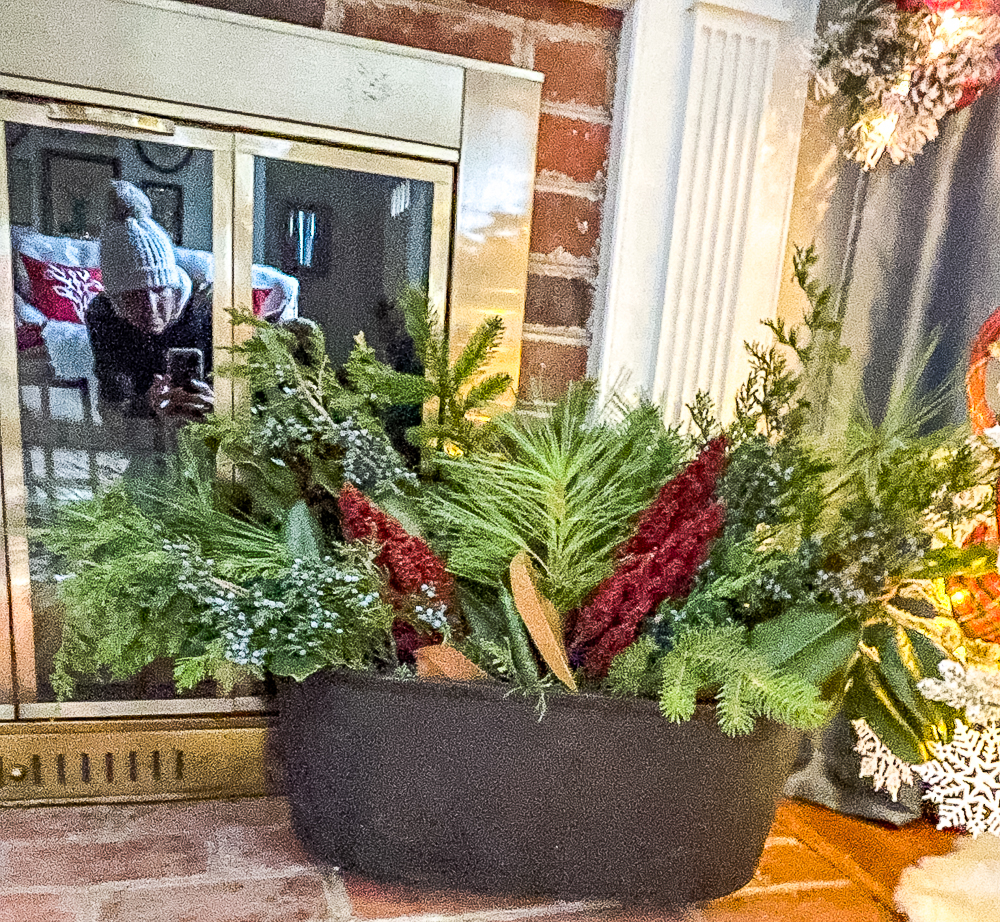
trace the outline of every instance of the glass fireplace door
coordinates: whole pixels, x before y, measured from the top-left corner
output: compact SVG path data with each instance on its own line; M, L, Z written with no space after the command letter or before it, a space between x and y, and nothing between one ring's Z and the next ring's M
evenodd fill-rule
M416 372L412 350L396 304L409 287L426 292L434 309L444 313L454 178L452 166L284 140L243 136L236 140L235 298L238 304L252 305L254 312L286 321L298 316L316 322L324 332L329 356L335 367L346 361L359 331L382 358L404 371ZM283 304L264 291L260 265L273 266L297 281L296 304Z
M123 477L137 480L161 470L181 428L192 417L184 408L156 406L158 384L174 353L198 354L198 377L211 393L213 374L230 342L233 134L180 125L161 119L77 106L1 100L6 203L3 233L5 303L14 305L2 318L0 431L3 451L3 488L13 664L11 680L23 717L59 714L52 678L61 641L60 560L38 536L59 503L83 499ZM125 706L123 702L175 698L169 662L150 667L135 681L80 682L70 700L93 704L86 714L161 711L163 705Z
M68 699L53 679L61 640L60 561L39 537L54 507L69 500L86 499L121 478L138 478L162 468L185 421L157 411L155 383L175 350L198 357L198 375L213 392L216 412L231 412L235 388L213 369L225 367L226 347L249 331L232 329L231 307L280 323L306 317L323 328L333 364L343 363L359 331L385 359L408 371L418 371L396 304L408 287L421 289L444 315L454 194L452 165L312 143L212 130L110 110L0 99L0 305L8 305L0 319L0 440L6 542L0 591L6 594L0 621L0 720L209 715L266 710L261 684L249 681L225 698L210 683L180 694L173 685L171 662L156 662L132 679L81 679ZM157 331L136 331L128 290L162 283L167 272L192 327L186 340L149 352ZM146 263L138 268L125 257L144 247ZM138 207L139 231L124 219ZM402 412L399 431L415 421Z

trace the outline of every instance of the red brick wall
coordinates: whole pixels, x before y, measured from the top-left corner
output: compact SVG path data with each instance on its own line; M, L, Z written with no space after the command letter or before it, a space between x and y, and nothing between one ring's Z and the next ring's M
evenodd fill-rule
M324 0L306 0L188 0L206 5L226 8L393 43L534 69L545 74L543 95L522 362L522 394L533 379L549 391L559 391L567 381L582 377L587 362L583 331L592 309L608 152L615 64L622 14L574 0Z

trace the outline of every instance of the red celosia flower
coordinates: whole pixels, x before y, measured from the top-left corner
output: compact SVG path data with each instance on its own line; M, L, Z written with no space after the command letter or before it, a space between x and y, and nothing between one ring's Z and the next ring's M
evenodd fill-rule
M397 520L380 509L352 484L344 484L338 497L344 535L350 541L367 541L379 548L374 562L386 575L386 601L398 611L413 615L415 604L443 606L450 611L454 598L454 582L444 565L423 539L409 534ZM395 623L393 630L397 643L397 652L405 661L416 647L441 641L441 634L417 632L404 621Z
M420 592L422 586L432 586L436 591L436 597L447 604L453 595L453 580L443 564L423 539L409 534L397 520L380 509L352 484L345 484L338 497L345 537L352 541L366 541L374 543L380 550L374 562L387 574L390 589L404 597Z
M605 676L614 657L634 642L642 620L666 598L682 598L690 592L698 570L707 558L711 545L723 526L725 515L724 505L712 499L725 459L726 439L719 437L710 442L695 461L662 488L654 501L641 516L636 533L619 551L620 561L614 573L602 582L589 602L581 608L575 621L570 650L571 663L582 666L593 676Z

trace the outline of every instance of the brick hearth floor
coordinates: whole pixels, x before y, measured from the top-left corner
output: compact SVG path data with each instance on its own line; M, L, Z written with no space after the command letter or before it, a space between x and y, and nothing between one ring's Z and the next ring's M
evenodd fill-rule
M382 885L311 864L291 832L286 801L272 798L137 805L14 808L0 809L0 922L360 922L365 919L422 922L665 922L679 917L653 912L636 913L597 903L549 903ZM902 868L925 855L948 852L953 838L922 823L900 830L844 818L817 807L788 802L781 804L755 880L736 894L689 911L683 919L700 922L886 922L901 918L892 911L892 893Z

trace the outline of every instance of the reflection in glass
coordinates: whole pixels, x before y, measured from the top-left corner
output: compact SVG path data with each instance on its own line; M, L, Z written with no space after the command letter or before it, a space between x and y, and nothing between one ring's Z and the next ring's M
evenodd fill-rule
M145 150L183 155L184 166L170 175L171 196L163 196L161 178L128 139L22 125L8 125L6 141L9 161L21 164L9 173L10 198L18 203L12 234L18 374L28 529L44 524L55 504L91 497L97 489L124 477L138 478L160 470L181 426L212 408L212 153L149 143ZM32 539L29 550L39 700L51 700L50 672L61 638L61 617L56 592L61 563ZM168 670L152 669L135 683L80 688L86 698L125 698L171 694ZM159 190L158 218L175 222L168 232L158 220L143 186Z
M433 183L261 157L255 160L254 205L254 264L276 265L299 282L297 315L317 322L324 331L331 359L336 366L345 362L359 330L385 360L406 364L405 354L413 350L393 305L407 286L426 287L429 269Z

